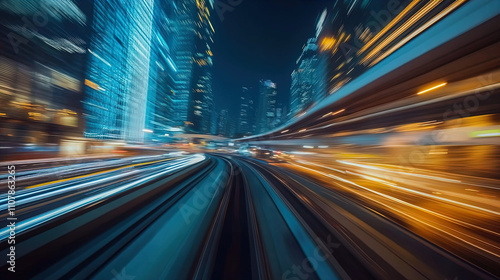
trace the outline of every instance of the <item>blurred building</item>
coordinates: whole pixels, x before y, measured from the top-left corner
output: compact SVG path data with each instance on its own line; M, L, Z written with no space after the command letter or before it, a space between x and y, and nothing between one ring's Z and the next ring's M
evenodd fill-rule
M196 1L197 8L196 25L195 34L198 34L195 38L195 47L192 62L191 92L190 94L188 112L188 124L185 128L191 132L207 134L210 133L210 129L213 106L212 79L212 65L213 67L211 46L213 43L213 35L215 31L210 21L210 11L212 8L209 2L204 0Z
M152 38L151 44L150 65L148 92L148 101L146 115L146 131L154 131L146 135L151 136L151 140L156 141L166 140L170 136L174 134L176 130L174 101L176 88L176 81L178 69L175 58L175 49L177 45L179 34L177 18L177 10L174 2L156 0L153 15Z
M228 111L227 109L222 109L220 112L219 116L218 114L217 131L217 135L224 136L228 136L229 132L229 128Z
M197 34L197 29L196 24L198 12L197 11L196 0L176 0L172 1L175 5L176 9L175 19L177 31L175 41L174 55L177 69L176 80L176 89L173 98L173 106L175 110L172 116L175 125L184 127L188 120L188 112L191 88L191 80L192 76L194 47Z
M316 42L316 38L310 38L304 46L301 55L296 61L297 67L292 73L291 78L292 79L290 93L290 113L293 116L301 112L314 103L326 96L325 67L324 60L320 59Z
M32 1L20 0L14 2L4 1L0 3L0 102L4 105L0 109L0 140L12 143L57 143L61 138L81 135L83 130L82 112L83 86L83 79L85 68L86 47L88 33L87 22L92 16L92 1L76 2L70 0L52 1Z
M249 98L248 101L248 125L249 129L248 134L250 134L250 135L255 133L257 129L256 128L256 116L257 112L256 101L253 99Z
M218 112L216 110L212 110L211 117L210 134L213 135L217 135L218 129Z
M213 104L211 81L212 54L210 47L214 30L209 20L209 6L206 1L185 0L167 1L153 0L125 5L111 1L96 1L94 9L95 18L92 24L92 37L89 57L85 105L87 126L85 136L90 138L109 139L121 139L129 142L160 141L167 139L174 131L186 129L196 133L210 133L212 108Z
M228 132L226 136L226 137L231 138L235 138L237 129L237 119L233 118L229 118L228 121Z
M260 133L265 132L275 127L276 109L276 104L277 88L276 84L269 80L261 80L259 86L259 99L257 113L257 132Z
M238 126L236 135L242 137L240 136L244 136L251 135L253 132L255 112L254 102L250 96L250 89L247 87L242 87L240 99L240 106L239 111Z
M111 0L95 1L94 8L94 18L92 24L92 32L89 50L88 67L85 82L85 100L86 124L85 137L101 139L122 139L132 142L142 142L144 139L146 115L150 62L154 1L134 1L127 3L121 3Z
M430 26L429 22L437 21L461 6L465 1L446 0L442 1L412 1L408 0L396 1L370 1L341 0L333 2L326 8L319 18L316 29L317 44L320 52L319 57L326 65L327 96L333 94L350 81L359 76L401 47Z
M276 107L276 110L274 127L277 127L283 123L287 120L287 106L281 103L278 103Z

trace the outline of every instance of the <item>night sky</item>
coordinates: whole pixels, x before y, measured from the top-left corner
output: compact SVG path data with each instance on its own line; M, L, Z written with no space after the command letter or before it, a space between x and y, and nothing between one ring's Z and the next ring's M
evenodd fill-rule
M239 105L239 99L242 86L252 87L253 97L256 101L258 90L258 80L263 79L269 79L276 83L278 88L278 103L289 104L290 75L295 67L295 62L308 38L313 37L315 33L315 24L320 13L330 1L316 0L241 0L219 0L224 3L242 2L231 11L225 11L221 18L215 10L212 19L215 30L213 53L214 57L213 90L217 113L221 109L229 108L231 116L237 117Z

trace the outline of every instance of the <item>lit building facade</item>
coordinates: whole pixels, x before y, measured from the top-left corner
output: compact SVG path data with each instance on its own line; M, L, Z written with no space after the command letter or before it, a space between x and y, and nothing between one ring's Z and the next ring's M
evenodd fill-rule
M256 102L254 99L250 98L248 100L248 124L249 130L247 134L251 134L250 135L255 133L257 129L256 128L256 106Z
M218 114L217 131L217 135L223 136L227 136L229 133L229 127L228 114L228 110L226 109L222 109L220 112L219 116Z
M325 70L324 65L318 55L316 42L316 38L310 38L304 46L302 53L296 62L297 68L292 72L291 79L292 79L290 91L290 111L292 116L293 116L301 112L311 105L324 97L326 89L325 76Z
M275 120L274 127L277 127L283 123L287 120L287 107L284 105L280 103L278 103L276 107Z
M66 137L80 137L83 133L84 123L81 117L83 113L83 83L88 35L88 21L92 12L92 1L81 2L69 0L52 1L49 6L43 1L23 1L3 2L0 11L0 102L3 106L0 110L0 141L15 143L58 143Z
M245 136L253 134L254 119L255 115L254 102L250 97L249 87L242 87L240 99L239 117L238 119L237 136Z
M413 1L409 0L395 1L367 1L343 0L334 2L326 8L317 22L316 33L317 42L320 53L320 60L324 62L326 66L327 95L334 94L347 83L356 78L400 48L431 25L462 5L465 1L446 0L442 1Z
M259 99L257 113L257 132L262 133L267 131L275 127L276 107L277 88L276 84L269 80L261 80L259 86Z
M143 142L145 130L149 75L154 1L152 0L123 3L111 0L95 1L91 40L89 48L88 66L85 81L85 102L86 124L85 137L101 139L120 139L132 142Z
M188 124L188 112L191 89L191 85L193 65L193 54L195 50L194 46L196 37L197 6L195 0L172 0L175 5L175 12L176 34L174 50L174 57L177 70L175 78L176 84L172 101L172 106L175 110L172 115L174 125L182 128Z
M176 16L176 7L174 3L175 2L156 0L153 19L149 79L148 90L148 101L146 113L146 131L151 134L146 134L146 139L154 141L164 141L169 139L174 134L175 118L174 100L176 87L177 66L175 60L175 49L178 36L178 32Z
M212 9L209 2L204 0L196 0L197 13L196 28L195 47L192 60L192 67L190 93L188 112L188 120L186 128L190 132L207 134L210 133L213 104L212 81L212 67L213 67L211 46L213 42L214 29L210 21L210 14L209 10Z

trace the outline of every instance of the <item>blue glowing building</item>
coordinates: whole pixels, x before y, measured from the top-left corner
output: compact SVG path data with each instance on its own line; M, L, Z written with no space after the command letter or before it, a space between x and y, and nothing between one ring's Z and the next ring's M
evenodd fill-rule
M101 139L120 139L130 142L144 142L146 114L149 78L154 0L121 2L114 0L95 0L89 52L87 72L85 79L85 96L84 105L86 116L86 122L85 137Z
M86 137L101 139L117 139L129 142L162 141L185 128L193 132L209 133L211 114L213 103L211 83L212 53L210 47L214 30L209 19L209 2L202 0L181 0L163 1L159 0L133 1L124 3L114 0L97 0L94 6L94 19L92 23L87 72L85 82Z
M175 60L175 49L179 31L177 27L175 2L171 1L164 1L156 0L153 19L149 75L148 96L148 101L146 111L146 130L145 140L160 141L168 140L172 133L175 122L175 111L174 102L176 87L176 77L178 69Z
M275 121L276 115L276 106L277 88L276 84L269 80L261 80L259 87L259 100L257 114L257 132L260 133L266 132L274 128L276 123Z
M252 99L250 94L251 88L247 87L242 87L240 99L240 103L238 123L237 132L237 137L249 136L254 132L254 128L255 124L254 120L255 116L255 111L254 100Z
M182 127L186 125L188 118L188 112L193 63L193 56L196 32L196 19L197 15L196 8L196 0L174 0L176 8L176 24L177 36L175 41L174 56L177 70L176 73L176 89L172 101L175 112L172 116L175 125Z

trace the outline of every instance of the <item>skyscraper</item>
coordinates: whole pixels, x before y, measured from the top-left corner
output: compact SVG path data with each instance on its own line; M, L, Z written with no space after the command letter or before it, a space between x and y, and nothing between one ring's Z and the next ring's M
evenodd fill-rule
M191 92L189 100L188 115L188 120L189 124L187 128L189 131L197 133L210 133L210 129L213 104L212 81L212 57L211 44L213 44L213 38L214 30L210 20L209 3L204 0L196 0L197 7L196 34L198 35L195 39L195 48L192 61Z
M250 96L249 87L242 87L240 99L240 103L239 114L238 120L237 135L240 136L250 135L253 131L254 115L255 115L253 101Z
M11 142L22 143L56 143L62 138L69 136L82 136L84 127L83 115L83 84L87 52L88 34L88 21L92 14L92 2L67 0L53 1L16 1L0 1L0 102L3 106L0 110L0 139Z
M229 132L228 117L228 110L226 109L222 109L218 117L218 123L217 134L221 136L227 136Z
M173 101L175 96L177 68L174 54L178 35L176 16L176 11L174 2L170 1L155 0L155 7L153 17L153 26L151 44L150 66L148 90L148 102L146 114L146 131L153 131L152 138L157 141L167 139L164 135L170 135L175 125Z
M309 106L323 97L326 91L325 74L323 67L323 65L318 57L316 39L311 37L304 46L301 54L296 63L298 68L293 71L291 76L292 80L290 92L291 93L290 100L290 108L292 116L304 110Z
M328 95L334 94L341 88L402 47L419 33L418 30L423 30L428 27L431 19L444 11L451 12L465 2L448 1L365 1L348 0L344 1L335 1L334 5L329 5L321 15L316 28L316 36L322 59L327 65L326 78Z
M173 107L175 108L175 112L172 116L175 125L184 127L188 119L188 110L190 97L193 62L193 57L196 32L197 8L195 0L174 0L172 1L175 5L176 9L175 19L177 31L174 49L174 56L177 70L176 73L176 89L173 96Z
M249 99L248 102L248 123L249 129L248 134L250 135L256 132L256 103L253 99Z
M277 127L286 121L287 114L287 110L286 106L281 103L278 103L276 107L276 110L274 127Z
M133 1L132 9L128 16L130 17L132 26L129 35L128 42L130 47L127 58L128 62L127 66L130 82L128 89L129 90L126 101L125 114L125 140L132 142L143 142L144 138L145 122L147 104L148 82L144 77L149 77L150 63L151 40L153 17L154 0L147 0L143 1Z
M150 62L151 39L153 15L153 0L120 3L110 0L95 1L90 45L89 50L88 69L85 81L85 98L86 126L85 135L92 138L107 139L122 139L133 142L142 142L144 137L148 87L148 81Z
M267 131L275 127L277 86L276 84L269 80L261 80L259 86L259 100L257 112L257 132L262 133Z
M213 103L211 82L212 54L210 45L214 42L212 37L214 30L210 22L210 3L204 0L185 0L163 1L158 0L134 1L127 4L120 4L111 0L104 0L95 2L91 42L89 50L90 56L86 78L86 94L85 107L87 123L86 137L109 139L121 139L131 142L143 142L145 133L153 140L157 140L182 126L193 133L210 133L210 128Z
M213 135L217 135L218 131L218 117L219 115L217 111L216 110L212 110L211 117L210 134Z

